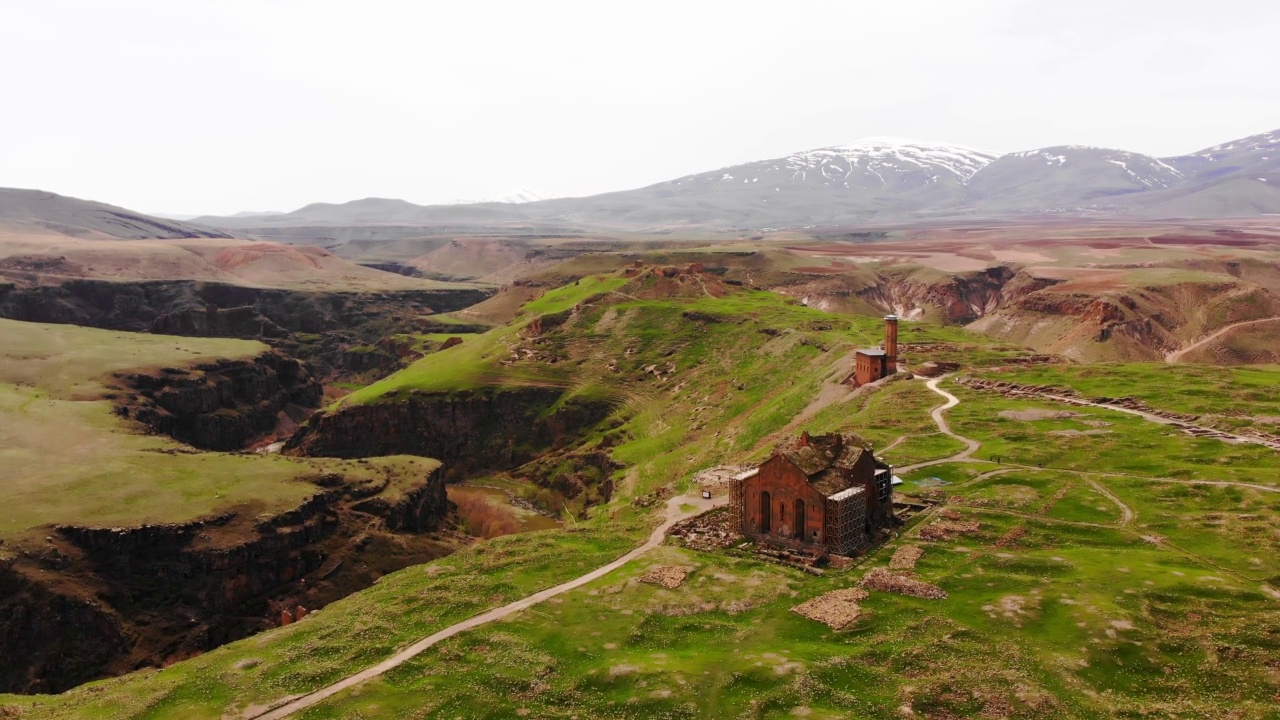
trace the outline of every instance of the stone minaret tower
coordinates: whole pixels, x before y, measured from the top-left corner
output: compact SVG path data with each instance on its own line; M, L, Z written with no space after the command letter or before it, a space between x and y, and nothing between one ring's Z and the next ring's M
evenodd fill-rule
M888 375L896 373L898 366L898 316L891 314L885 317L885 369L884 374Z

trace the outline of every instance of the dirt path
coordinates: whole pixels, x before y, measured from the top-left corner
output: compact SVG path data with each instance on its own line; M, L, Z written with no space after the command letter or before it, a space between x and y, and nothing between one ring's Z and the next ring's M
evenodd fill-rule
M940 395L946 399L946 403L932 410L930 414L940 432L965 444L966 449L950 457L922 462L894 469L899 473L906 473L922 468L942 464L961 462L969 459L975 452L981 448L981 443L975 440L958 435L951 430L943 415L944 412L958 405L960 401L957 397L946 391L939 388L937 384L948 376L944 375L927 381L926 385L930 390Z
M1085 481L1090 485L1098 492L1120 508L1122 516L1119 526L1128 526L1136 517L1136 513L1129 506L1102 484L1092 478L1085 477Z
M930 414L941 432L966 444L967 449L953 456L896 468L897 473L907 473L921 468L950 463L967 461L975 463L991 464L990 460L972 459L972 455L981 447L981 443L952 432L942 413L960 403L959 399L950 393L937 387L938 383L948 376L941 376L926 383L930 389L947 399L946 404L932 410ZM1158 478L1111 472L1083 471L1061 468L1026 465L1006 462L1001 464L1008 467L1029 470L1049 470L1086 476L1091 475L1135 478L1145 481L1194 485L1229 486L1249 488L1266 492L1280 492L1280 487L1233 481L1185 480L1170 478ZM1160 424L1174 424L1176 421L1140 411L1109 405L1093 403L1071 398L1045 395L1045 399L1051 399L1071 405L1083 405L1129 413ZM1101 492L1118 505L1126 516L1122 524L1128 524L1135 516L1135 512L1107 489L1100 488ZM1238 436L1241 442L1259 443L1257 439ZM990 474L984 474L966 482L973 482ZM895 441L895 445L904 440L905 436Z
M1179 362L1183 356L1217 339L1223 335L1237 328L1257 324L1280 321L1280 316L1270 317L1234 323L1221 328L1213 333L1198 340L1188 346L1166 354L1165 362L1171 364Z
M877 454L882 456L898 446L912 436L904 435L897 438L879 450Z
M727 504L728 497L705 499L700 497L678 496L667 501L665 521L652 532L646 542L610 563L595 569L577 578L533 594L522 599L488 611L443 629L415 643L382 662L328 686L296 698L263 713L251 716L251 720L280 720L320 702L342 691L383 674L403 664L441 641L463 632L517 613L557 595L573 590L606 575L661 544L668 529L676 523L688 517L712 508ZM681 504L693 505L695 510L681 513Z

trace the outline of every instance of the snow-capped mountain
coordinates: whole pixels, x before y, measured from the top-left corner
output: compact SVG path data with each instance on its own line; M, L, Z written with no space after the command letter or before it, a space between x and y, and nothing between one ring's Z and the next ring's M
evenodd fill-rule
M1187 174L1201 179L1221 177L1238 172L1255 176L1280 171L1280 130L1275 130L1207 148L1189 155L1165 159L1170 163Z
M786 168L803 178L813 171L830 181L839 181L857 169L877 174L882 171L897 172L922 170L933 176L940 173L949 173L962 180L966 180L987 164L999 157L998 154L951 145L872 136L851 144L796 153L783 158Z
M975 172L997 158L998 154L949 145L888 138L867 138L854 143L794 153L783 157L750 163L685 177L663 184L679 188L687 192L688 188L716 187L717 191L737 184L751 191L760 188L802 185L840 189L909 190L935 185L963 185Z
M636 189L577 198L544 199L527 191L466 203L420 206L402 201L369 199L338 205L313 205L288 214L253 218L200 218L200 222L226 228L273 228L310 225L382 226L522 224L557 227L596 226L637 228L696 226L730 229L753 229L909 221L954 217L994 217L1031 213L1136 215L1166 217L1204 217L1280 213L1280 130L1225 143L1183 156L1162 158L1116 149L1064 145L1002 155L952 145L885 138L869 138L846 145L821 148L694 174Z
M1128 151L1081 146L1059 146L1005 155L984 167L970 179L969 186L974 202L987 207L1012 210L1035 207L1051 210L1079 207L1101 198L1174 187L1187 181L1185 175L1174 167L1154 157Z

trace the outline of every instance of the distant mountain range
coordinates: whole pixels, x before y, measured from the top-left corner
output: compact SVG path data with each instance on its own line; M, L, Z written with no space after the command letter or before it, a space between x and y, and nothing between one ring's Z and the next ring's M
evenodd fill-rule
M368 198L340 204L315 203L288 213L254 212L180 220L163 219L100 203L34 190L0 189L0 231L50 231L76 237L156 238L259 237L335 247L348 242L383 243L440 232L515 229L556 232L601 228L668 231L682 229L759 230L954 219L998 219L1045 215L1091 217L1210 218L1280 214L1280 129L1214 146L1184 156L1157 158L1127 151L1068 145L1002 155L943 144L876 138L691 175L633 190L576 198L540 199L524 190L498 200L424 206L397 199Z
M1002 155L950 145L874 137L848 145L824 148L683 177L637 189L578 198L535 200L524 195L512 201L423 206L400 200L370 198L342 204L313 204L289 213L268 216L196 218L199 223L236 232L310 226L348 226L535 225L649 228L704 226L728 229L765 229L950 218L988 218L1034 214L1163 218L1209 218L1280 213L1280 130L1221 144L1188 155L1160 158L1122 150L1068 145Z

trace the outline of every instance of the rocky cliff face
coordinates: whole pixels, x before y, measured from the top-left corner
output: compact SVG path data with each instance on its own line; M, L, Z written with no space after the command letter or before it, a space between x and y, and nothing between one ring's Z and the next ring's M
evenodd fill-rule
M443 526L450 509L442 473L438 468L392 498L382 496L386 486L347 486L340 475L315 478L324 488L294 509L263 519L251 510L234 510L197 522L124 528L58 527L46 538L31 537L0 562L0 678L0 692L57 692L95 678L183 659L278 624L281 608L317 608L365 586L382 574L448 554L458 541L433 533Z
M184 309L161 315L152 322L150 329L152 333L186 336L244 338L284 338L290 333L251 306L220 308L215 305L210 305L203 309Z
M1205 268L1223 274L1249 275L1238 282L1199 280L1141 283L1115 278L1117 271L1137 268L1103 268L1098 273L1109 273L1113 281L1090 284L1087 277L1069 281L1038 276L1027 270L1001 265L977 272L947 273L906 266L821 277L808 274L798 281L794 276L774 288L823 310L861 314L894 313L907 320L924 320L961 325L1000 339L1025 345L1041 352L1063 355L1084 361L1153 360L1229 324L1280 315L1280 295L1269 286L1275 283L1273 269L1236 263ZM1247 339L1233 352L1224 352L1227 362L1251 356Z
M408 317L463 309L486 298L489 292L467 289L398 291L382 293L358 292L318 292L261 288L189 281L114 282L97 280L69 280L61 284L21 286L15 283L0 285L0 317L38 322L65 323L132 331L162 330L176 334L209 334L230 337L255 338L260 334L259 316L287 332L315 333L338 330L346 330L384 320L391 308ZM209 320L209 312L251 308L234 316Z
M131 391L117 395L117 414L135 419L154 431L203 449L226 451L242 449L254 439L271 432L279 425L304 416L307 408L316 408L324 391L306 365L276 352L268 352L250 361L223 360L186 369L168 368L154 374L130 374L117 377Z
M1058 281L1037 278L1005 266L998 266L979 272L951 274L937 277L929 277L911 273L886 272L879 277L879 282L859 293L860 297L878 309L897 314L906 319L918 319L929 315L947 324L966 324L1039 290L1052 285Z
M312 417L287 443L285 453L349 458L404 454L432 457L444 461L452 477L461 477L480 470L508 470L529 461L542 452L566 446L580 435L581 431L605 419L614 409L605 401L560 401L564 391L558 388L522 387L518 388L487 388L464 392L417 394L395 401L345 407L336 412Z
M1118 288L1104 292L1067 292L1065 288L1051 288L1025 295L972 323L969 327L989 335L1082 361L1150 361L1163 359L1165 354L1186 346L1196 338L1233 323L1280 315L1280 295L1242 283L1189 282Z
M375 342L384 337L400 332L432 332L431 314L459 310L484 300L489 292L469 289L374 292L309 292L184 281L161 281L120 283L96 280L70 280L56 285L24 284L0 281L0 318L190 336L262 339L312 363L321 375L344 375L344 353L349 346Z

